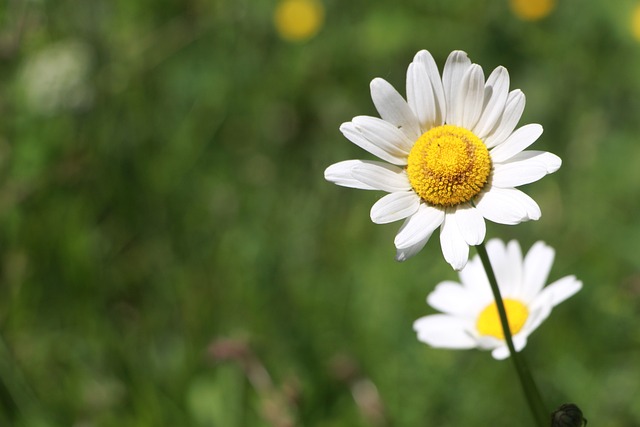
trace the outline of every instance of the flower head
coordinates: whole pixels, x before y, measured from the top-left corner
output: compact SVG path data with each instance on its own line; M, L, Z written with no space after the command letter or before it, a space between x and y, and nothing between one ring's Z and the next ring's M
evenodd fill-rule
M417 53L407 72L407 101L385 80L376 77L371 83L371 97L381 117L358 116L340 126L340 130L352 142L384 161L348 160L334 164L326 169L324 178L341 186L388 192L371 209L371 221L380 224L405 220L394 241L397 251L396 260L404 261L422 249L436 229L440 227L440 240L444 258L456 269L463 269L468 259L469 245L477 245L484 240L486 230L485 219L504 224L515 224L529 220L537 220L541 214L535 201L515 187L536 181L560 168L561 160L557 155L540 151L525 151L543 132L539 124L525 125L514 131L524 109L525 97L519 89L509 91L509 75L504 67L497 67L486 80L482 68L469 60L465 52L455 51L450 54L444 67L442 79L431 53L424 50Z
M501 359L508 357L509 353L487 276L480 259L477 255L459 273L461 283L449 281L441 282L427 297L428 304L443 313L423 317L415 321L413 326L420 340L434 347L456 349L491 349L494 358ZM492 239L487 244L487 250L503 299L516 352L525 348L528 337L549 315L554 307L580 290L583 284L573 276L567 276L544 287L554 259L554 250L542 242L535 243L523 259L519 243L514 240L505 245L500 239Z

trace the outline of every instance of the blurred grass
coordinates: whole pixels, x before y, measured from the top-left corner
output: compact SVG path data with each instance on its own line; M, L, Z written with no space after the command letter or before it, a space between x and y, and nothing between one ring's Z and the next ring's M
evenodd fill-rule
M489 225L489 236L519 239L525 248L541 238L558 250L551 279L574 273L586 283L583 291L565 304L532 336L526 353L551 406L575 400L593 425L628 426L640 424L638 373L640 296L639 212L640 47L632 37L629 20L634 2L565 0L542 22L522 22L511 14L506 1L324 2L327 22L315 39L292 44L279 40L271 22L275 1L26 1L12 0L0 5L0 333L0 426L262 426L290 417L307 426L511 425L525 422L526 410L509 363L496 363L487 353L432 350L417 342L410 325L428 310L423 299L438 281L456 278L443 260L436 240L407 264L395 264L392 241L398 225L377 226L369 222L368 209L380 195L335 187L323 180L323 168L341 159L369 157L342 137L337 126L358 114L376 115L368 94L368 81L380 75L403 91L406 67L416 50L430 49L441 68L449 51L462 48L487 72L504 64L529 101L522 122L542 123L546 131L535 147L562 156L562 170L526 189L542 206L542 220L513 227ZM211 350L224 337L248 345L238 363L216 361ZM384 410L376 415L376 399L356 405L351 394L365 378L376 384ZM263 366L273 383L257 392L244 371ZM71 55L70 72L66 65L40 59L53 48Z

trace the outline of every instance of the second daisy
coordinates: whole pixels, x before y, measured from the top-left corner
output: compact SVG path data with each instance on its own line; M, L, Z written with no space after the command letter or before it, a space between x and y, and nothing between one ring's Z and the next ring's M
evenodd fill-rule
M419 340L438 348L461 349L475 348L492 350L492 357L502 360L510 355L489 282L480 258L476 256L459 273L460 283L450 281L440 282L427 298L427 303L443 313L424 316L413 323ZM583 284L573 276L566 276L544 287L553 263L555 251L541 241L535 243L524 258L519 243L514 240L506 244L498 239L491 239L487 244L487 252L503 297L510 331L513 336L515 350L520 351L525 347L528 337L550 314L553 308L580 290Z

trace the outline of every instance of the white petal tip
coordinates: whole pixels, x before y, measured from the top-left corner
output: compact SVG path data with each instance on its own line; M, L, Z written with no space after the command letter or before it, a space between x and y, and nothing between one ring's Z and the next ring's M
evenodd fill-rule
M454 270L459 271L463 269L466 266L467 262L468 261L463 261L465 262L450 263L451 266Z
M447 259L445 255L445 259L454 270L459 271L463 269L467 264L468 260L468 246L467 248L466 255L465 257L463 253L458 254L455 258L451 259Z
M422 248L422 247L417 248L414 246L415 247L401 248L397 248L396 251L395 261L400 262L404 262L416 255Z
M548 153L547 156L548 157L547 164L547 172L548 174L556 172L561 166L562 164L562 159L558 156L552 153Z
M405 253L398 252L395 257L395 261L399 262L403 262L407 260L408 258Z
M377 87L379 87L383 85L386 86L388 85L388 82L382 78L376 77L370 82L370 87L372 90Z
M492 351L492 357L496 360L504 360L508 358L510 354L509 350L506 346L502 346L497 348Z
M525 220L529 220L536 221L540 219L541 217L541 212L539 211L537 212L530 212Z
M398 262L404 262L416 255L421 250L424 245L416 245L411 247L405 248L397 248L395 259Z
M328 166L324 172L324 179L330 182L334 183L338 183L341 179L345 180L350 178L350 174L349 170L339 163Z
M462 56L466 58L468 55L465 51L459 50L454 50L456 51L452 51L450 55L452 57L458 57Z
M350 122L344 122L340 125L339 129L342 133L346 128L352 127L354 125Z

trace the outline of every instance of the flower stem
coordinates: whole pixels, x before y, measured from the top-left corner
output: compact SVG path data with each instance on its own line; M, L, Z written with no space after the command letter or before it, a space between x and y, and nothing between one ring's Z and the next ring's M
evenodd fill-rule
M506 312L503 301L494 272L485 247L484 242L476 246L476 248L486 273L494 296L506 342L515 368L529 406L536 424L540 427L545 427L549 425L549 413L546 409L539 391L536 385L529 369L523 357L518 353L515 350Z

